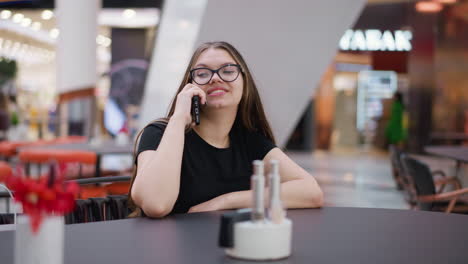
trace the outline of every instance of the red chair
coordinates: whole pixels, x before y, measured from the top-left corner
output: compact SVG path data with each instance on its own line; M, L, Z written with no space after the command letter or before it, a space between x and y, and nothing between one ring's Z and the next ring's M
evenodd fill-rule
M105 188L108 194L111 195L121 195L128 194L130 187L130 182L120 182L116 183L111 183L105 186Z
M31 164L35 164L39 165L39 170L41 170L42 165L51 163L55 161L60 164L66 164L65 179L72 179L94 177L95 173L95 166L97 159L97 155L93 152L74 150L68 150L46 149L35 148L33 149L22 150L19 154L19 160L26 165L27 174L31 174ZM82 186L79 197L81 199L86 199L90 197L103 197L107 195L107 192L105 188L101 186L90 186Z
M59 163L68 165L65 177L69 179L85 177L93 177L95 174L95 165L97 160L97 156L94 152L74 150L64 150L50 149L34 148L20 151L18 156L20 161L25 164L26 164L27 174L31 175L31 164L37 164L40 171L43 164L49 164L54 161Z
M0 154L4 159L8 159L15 155L16 155L16 149L28 143L24 141L13 142L7 141L3 141L1 142L0 143Z
M7 177L12 174L12 170L10 166L7 162L1 161L0 162L0 183L6 182L5 181L6 177Z

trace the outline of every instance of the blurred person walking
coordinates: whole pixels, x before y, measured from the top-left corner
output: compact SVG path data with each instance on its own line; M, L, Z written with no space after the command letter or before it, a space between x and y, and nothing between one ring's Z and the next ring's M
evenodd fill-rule
M402 147L407 137L407 120L405 112L405 109L402 92L397 92L394 94L393 101L391 107L391 112L390 119L385 131L385 136L389 144L392 144L397 146Z

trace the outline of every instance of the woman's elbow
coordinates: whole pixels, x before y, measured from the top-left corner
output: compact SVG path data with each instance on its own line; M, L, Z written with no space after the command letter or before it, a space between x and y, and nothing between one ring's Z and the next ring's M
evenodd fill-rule
M313 193L311 199L312 207L318 207L316 208L323 207L324 201L324 197L323 192L318 185L316 189Z
M324 196L323 192L320 187L316 181L310 181L311 185L309 185L309 191L307 196L308 204L310 208L318 208L323 206L324 202Z
M153 204L151 205L142 205L142 207L141 207L144 212L146 216L153 218L162 218L166 216L171 212L171 208L170 208L167 206L162 205L158 204Z
M172 209L172 206L169 206L165 204L151 201L147 198L143 198L142 195L138 195L138 193L134 192L132 192L132 200L134 201L135 205L139 207L143 211L146 216L153 218L160 218L164 217L170 213Z

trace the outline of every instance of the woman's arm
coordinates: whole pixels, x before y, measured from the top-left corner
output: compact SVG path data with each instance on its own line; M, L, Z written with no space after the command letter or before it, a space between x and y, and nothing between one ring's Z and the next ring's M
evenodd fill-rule
M163 217L171 212L179 194L181 168L185 136L185 127L192 123L191 110L192 97L196 95L200 96L202 104L206 103L206 94L198 87L188 83L177 96L175 110L169 121L162 137L159 145L155 151L145 151L139 154L138 159L137 173L132 188L132 198L136 205L140 207L148 217Z
M281 187L281 196L283 204L286 208L308 208L323 207L323 193L315 179L315 178L289 158L285 153L278 148L274 148L264 157L265 171L266 175L268 175L270 167L269 160L278 160L280 165Z
M171 212L179 193L181 165L184 143L185 123L184 119L175 117L170 119L164 133L157 150L147 150L139 154L138 159L137 174L132 189L132 198L137 206L141 207L147 216L154 217L162 217Z
M265 175L268 176L269 170L269 161L274 159L279 161L280 166L281 186L281 197L284 207L289 208L313 208L323 206L323 193L316 181L310 174L299 166L293 161L282 151L277 147L268 152L264 159L265 169ZM191 208L189 212L193 212L217 210L242 208L251 207L252 203L252 192L249 190L229 193L222 195L204 203L198 205Z

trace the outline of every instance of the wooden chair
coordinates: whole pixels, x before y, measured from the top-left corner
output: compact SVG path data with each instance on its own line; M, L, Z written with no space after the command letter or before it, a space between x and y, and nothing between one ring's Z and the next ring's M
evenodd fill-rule
M392 145L390 147L390 155L393 175L398 187L401 186L401 188L404 192L405 200L413 207L417 205L416 196L417 196L412 177L410 177L403 166L401 157L406 154L398 148ZM438 170L436 171L432 171L431 174L434 180L435 185L438 188L437 193L443 192L446 186L447 186L447 182L457 182L460 186L458 179L455 177L447 177L443 171Z
M434 211L444 211L447 213L455 212L462 213L468 212L468 201L463 199L462 195L468 194L468 188L461 188L461 185L457 179L452 178L439 179L437 182L441 187L437 192L436 185L432 174L429 167L425 164L403 153L401 160L407 174L412 180L416 194L417 207L421 210ZM451 184L454 186L455 190L446 192L443 191L446 185Z
M414 185L411 178L407 174L402 164L401 159L402 151L395 146L391 144L389 149L390 153L390 156L392 168L392 174L397 185L397 189L404 191L405 200L409 203L412 208L417 204L416 197L416 193L414 189Z

